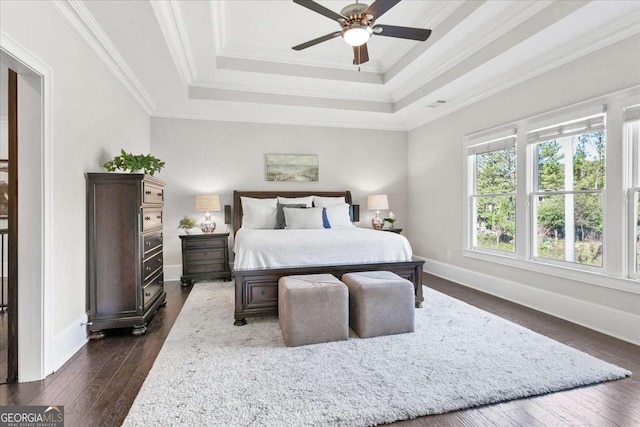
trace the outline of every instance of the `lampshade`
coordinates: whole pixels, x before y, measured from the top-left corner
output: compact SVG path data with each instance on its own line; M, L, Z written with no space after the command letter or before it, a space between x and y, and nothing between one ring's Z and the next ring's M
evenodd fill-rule
M211 194L207 195L196 195L195 206L195 212L204 212L219 211L221 210L220 199L218 194Z
M385 210L389 208L388 203L388 199L386 194L382 194L378 195L369 195L367 198L367 209L372 210Z

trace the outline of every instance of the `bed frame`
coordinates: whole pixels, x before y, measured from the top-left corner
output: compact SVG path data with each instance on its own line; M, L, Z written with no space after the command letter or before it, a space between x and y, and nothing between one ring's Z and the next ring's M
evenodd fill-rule
M391 271L413 282L415 291L415 307L420 308L424 299L422 291L422 274L424 261L413 259L412 261L324 266L293 267L272 269L240 270L234 270L235 284L235 326L245 325L247 317L271 315L277 314L278 306L278 281L281 277L291 275L328 273L332 274L339 279L343 274L350 272L386 270ZM233 218L234 236L242 225L242 210L241 197L265 198L284 197L302 197L313 195L328 197L339 197L344 196L347 203L352 205L351 191L332 192L306 191L237 191L233 192Z

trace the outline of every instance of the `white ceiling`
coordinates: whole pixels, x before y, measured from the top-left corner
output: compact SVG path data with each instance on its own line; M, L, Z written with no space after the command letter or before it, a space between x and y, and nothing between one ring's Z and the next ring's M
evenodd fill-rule
M376 23L432 29L432 36L424 43L374 35L368 44L370 60L359 69L352 64L352 49L339 37L301 51L294 51L290 47L340 29L336 22L290 1L205 1L201 0L161 1L68 0L56 3L60 11L118 75L146 109L154 116L276 123L409 130L529 78L640 32L640 1L476 1L403 0L379 19ZM333 11L339 11L351 1L317 1Z

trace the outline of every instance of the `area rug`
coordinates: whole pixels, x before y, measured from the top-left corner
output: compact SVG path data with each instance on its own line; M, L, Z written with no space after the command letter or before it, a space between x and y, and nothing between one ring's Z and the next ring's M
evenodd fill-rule
M277 317L250 319L245 327L233 326L234 291L232 282L195 285L126 418L124 426L174 425L241 426L368 426L562 390L629 376L630 372L581 352L436 291L424 287L425 307L416 311L416 329L414 333L364 339L353 335L346 341L285 348Z

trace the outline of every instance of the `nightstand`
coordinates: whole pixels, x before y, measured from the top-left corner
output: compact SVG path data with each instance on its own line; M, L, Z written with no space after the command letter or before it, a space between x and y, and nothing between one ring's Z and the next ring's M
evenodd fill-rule
M211 234L182 235L180 237L182 245L182 262L183 274L181 277L181 282L183 286L188 283L192 284L196 281L220 279L227 280L231 280L231 273L229 264L228 245L228 239L229 233L215 233Z
M394 233L401 234L401 233L403 229L401 228L395 228L393 229L381 229L381 231L393 232Z

